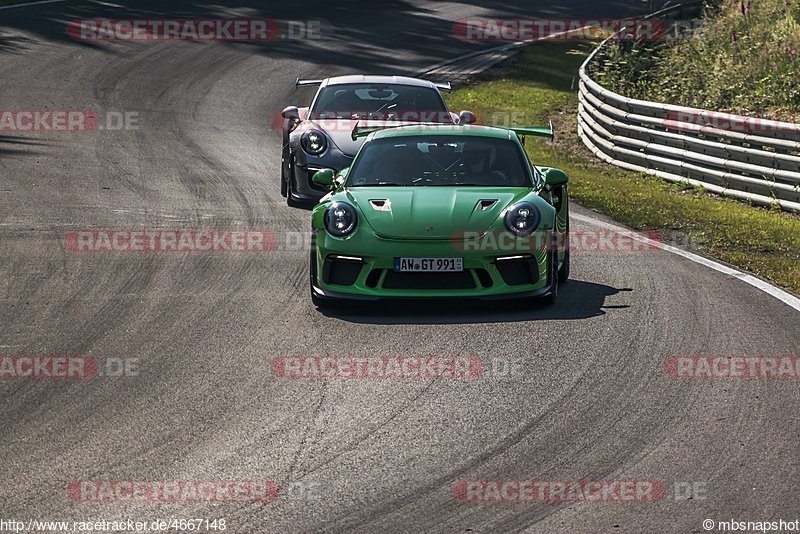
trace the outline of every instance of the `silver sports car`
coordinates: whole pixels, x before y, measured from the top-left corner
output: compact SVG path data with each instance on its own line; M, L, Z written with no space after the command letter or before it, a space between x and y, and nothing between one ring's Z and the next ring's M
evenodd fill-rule
M329 191L310 179L316 171L327 168L337 171L349 166L364 139L351 135L356 127L363 128L419 123L459 124L475 122L475 115L466 110L457 115L448 110L440 92L450 90L450 84L440 84L409 77L368 75L349 75L317 80L296 80L296 86L319 86L310 107L287 106L282 112L283 122L283 137L281 179L281 192L290 206L306 206L314 204Z

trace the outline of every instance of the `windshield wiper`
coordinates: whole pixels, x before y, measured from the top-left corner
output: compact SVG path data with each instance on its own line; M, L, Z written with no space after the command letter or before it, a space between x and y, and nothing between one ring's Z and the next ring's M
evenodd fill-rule
M387 103L383 105L372 113L377 113L382 111L385 109L391 109L397 106L397 103L395 103L387 102Z
M393 182L378 182L380 183L368 184L361 184L362 186L369 187L394 186L399 186L408 185L406 184L401 184Z

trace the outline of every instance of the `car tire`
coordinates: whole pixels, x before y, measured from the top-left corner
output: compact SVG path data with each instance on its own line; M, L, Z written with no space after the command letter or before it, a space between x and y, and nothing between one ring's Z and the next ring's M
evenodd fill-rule
M290 160L289 165L290 170L287 176L287 187L286 196L287 206L295 208L303 207L302 203L295 200L292 197L294 189L293 183L294 181L294 165Z
M559 283L563 284L568 281L570 274L570 228L569 221L567 218L566 230L564 242L564 259L561 266L558 271Z
M309 259L309 269L310 273L309 284L310 293L312 304L319 309L330 309L332 306L332 302L327 299L319 297L314 291L314 287L316 280L317 273L316 258L316 238L312 233L311 244L311 249Z
M551 280L550 289L545 298L546 304L553 305L557 303L559 280L558 257L556 253L550 254L551 267L550 265Z
M561 266L558 270L558 279L559 283L565 283L569 280L570 270L570 251L565 251L564 259Z
M289 161L289 157L288 142L286 142L282 151L281 165L280 184L280 191L282 197L287 197L288 187L288 176L286 171Z

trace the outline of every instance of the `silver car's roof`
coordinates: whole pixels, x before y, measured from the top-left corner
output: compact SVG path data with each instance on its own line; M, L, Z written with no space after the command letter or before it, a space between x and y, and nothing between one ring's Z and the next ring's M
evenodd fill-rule
M372 84L390 84L416 86L432 88L437 90L437 86L432 82L416 78L401 76L375 75L347 75L343 76L331 77L324 80L321 86L345 84L363 83Z

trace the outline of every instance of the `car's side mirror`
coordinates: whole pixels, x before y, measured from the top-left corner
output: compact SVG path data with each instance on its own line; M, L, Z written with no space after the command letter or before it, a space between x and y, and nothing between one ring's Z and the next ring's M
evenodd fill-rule
M565 185L568 181L568 177L566 173L559 169L549 168L544 173L545 184L551 188L560 186Z
M296 122L300 120L299 110L297 106L288 106L282 110L281 114L283 118L293 122Z
M477 116L472 112L467 110L463 110L458 114L459 120L459 124L463 125L466 124L474 124L477 120Z
M317 184L330 188L333 188L334 184L334 175L335 173L333 169L323 169L316 172L312 177L312 181Z

